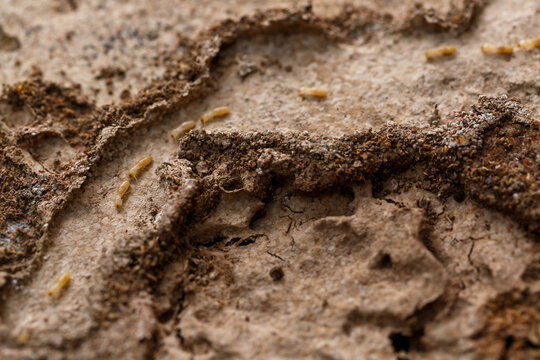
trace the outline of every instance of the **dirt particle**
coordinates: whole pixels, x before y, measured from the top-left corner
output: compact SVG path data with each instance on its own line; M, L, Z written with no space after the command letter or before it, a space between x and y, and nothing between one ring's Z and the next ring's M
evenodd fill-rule
M0 51L14 51L20 48L21 44L17 37L11 36L6 33L0 25Z
M120 95L120 98L125 101L129 100L131 98L131 94L130 90L126 88L126 89L123 90Z
M269 274L272 279L277 282L278 281L282 280L284 277L284 272L282 268L283 267L277 266L270 270Z

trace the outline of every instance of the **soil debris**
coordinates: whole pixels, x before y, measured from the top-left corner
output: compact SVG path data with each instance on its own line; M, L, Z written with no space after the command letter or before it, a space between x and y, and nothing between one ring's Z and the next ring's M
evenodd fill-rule
M489 3L489 0L462 0L458 2L452 2L451 9L444 15L440 14L438 10L432 7L426 8L423 3L417 2L403 28L406 32L418 30L426 30L437 32L448 32L455 36L459 36L468 30L473 24L481 10Z
M282 268L280 267L275 267L270 270L269 274L272 279L277 282L278 281L282 280L284 277L284 272Z
M0 51L15 51L19 49L20 48L21 44L18 38L13 36L8 35L3 29L1 25L0 28Z

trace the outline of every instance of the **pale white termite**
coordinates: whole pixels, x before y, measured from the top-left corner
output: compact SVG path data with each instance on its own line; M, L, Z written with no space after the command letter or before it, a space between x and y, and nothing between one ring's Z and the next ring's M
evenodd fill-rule
M121 209L123 205L123 199L124 195L128 192L130 187L130 183L129 180L126 180L121 183L116 192L114 200L114 204L117 209Z
M300 96L305 98L308 97L322 98L326 97L328 93L327 89L320 87L302 87L297 91Z
M507 45L498 45L488 44L484 44L481 46L481 50L484 54L489 55L512 55L514 51L514 47Z
M520 49L527 50L532 50L536 48L540 48L540 37L536 37L538 38L534 38L522 40L520 41L518 46Z
M139 172L143 170L151 164L153 160L152 156L147 156L137 162L135 166L131 168L128 172L128 177L137 179L136 178Z
M188 132L196 127L196 123L193 121L188 121L183 123L171 132L171 136L174 140L178 138L182 135Z
M25 343L29 341L30 337L28 333L29 332L23 331L18 335L17 340L20 343Z
M455 46L441 46L435 48L429 49L425 52L425 56L428 61L452 55L456 53L457 49Z
M65 272L58 278L57 282L53 286L48 289L47 294L50 298L55 298L61 295L65 289L69 286L70 282L70 274L69 272Z
M230 112L230 108L227 106L222 106L213 109L203 114L200 119L203 124L215 119L221 117L228 115Z

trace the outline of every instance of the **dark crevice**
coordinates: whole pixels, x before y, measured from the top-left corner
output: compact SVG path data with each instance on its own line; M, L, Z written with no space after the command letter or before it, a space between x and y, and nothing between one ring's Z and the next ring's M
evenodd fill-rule
M512 336L507 336L505 339L505 343L504 348L500 356L499 355L499 360L507 360L509 351L512 345L515 341L515 338Z
M215 246L221 243L227 239L227 237L222 235L217 235L213 237L213 238L210 242L202 243L198 244L200 245L207 248Z
M251 218L249 222L249 229L254 230L257 228L257 222L262 219L266 216L266 211L268 203L265 203L263 207L255 212Z
M243 239L242 238L240 242L238 242L237 246L244 247L255 243L257 238L261 236L259 235L251 235L253 236L249 236Z
M411 347L411 337L403 334L401 333L391 333L389 336L392 346L395 352L409 352Z
M460 189L458 189L454 194L454 196L453 197L456 202L461 203L466 199L466 194L464 190Z
M535 259L537 260L534 260L527 266L525 270L521 276L522 280L526 282L534 282L540 280L540 259Z
M425 218L422 222L419 232L420 239L425 247L441 264L445 264L446 262L444 257L444 253L438 250L435 246L432 237L434 228L430 220Z
M371 265L370 268L383 270L386 269L390 269L393 267L393 263L390 255L386 253L379 253L373 260Z
M355 200L355 195L354 191L351 187L347 186L345 186L341 189L340 190L340 194L345 198L346 198L349 203Z
M227 178L223 180L221 184L220 184L222 189L226 192L236 192L241 190L245 187L244 186L242 179L238 177L230 177L232 178Z

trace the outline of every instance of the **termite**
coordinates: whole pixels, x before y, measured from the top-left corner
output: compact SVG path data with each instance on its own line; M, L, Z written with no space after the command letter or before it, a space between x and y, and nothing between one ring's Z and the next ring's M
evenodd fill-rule
M512 55L514 51L513 47L511 46L505 45L501 45L485 44L481 46L481 50L484 54L489 55Z
M195 122L193 121L188 121L183 123L171 132L171 136L174 140L178 138L185 133L195 128L196 126Z
M209 111L202 115L200 119L203 124L204 124L216 118L225 116L229 114L231 109L227 106L222 106L213 109Z
M123 196L128 192L130 187L130 183L129 180L124 180L120 185L117 190L117 192L114 199L114 204L117 209L121 209L123 205Z
M302 87L298 90L298 94L303 97L311 97L322 98L326 97L328 92L325 88L317 87L312 87L310 88L306 87Z
M152 163L153 159L152 156L147 156L137 162L137 164L128 171L128 177L137 179L136 178L139 172L143 170Z
M518 46L520 49L527 50L531 50L535 48L539 48L540 46L540 37L535 38L522 40L520 41Z
M25 343L29 341L29 335L26 331L22 331L17 337L17 341L20 343Z
M66 272L60 276L56 284L55 284L50 288L48 289L47 294L50 298L55 298L62 294L64 290L65 289L69 286L70 282L70 272Z
M428 60L428 61L443 57L452 55L457 52L457 48L454 46L443 46L435 48L429 49L425 52L426 59Z

